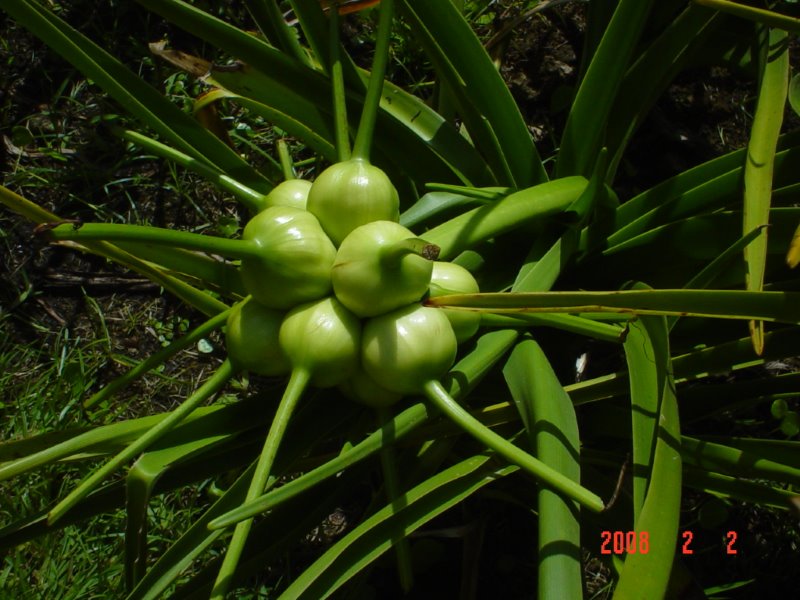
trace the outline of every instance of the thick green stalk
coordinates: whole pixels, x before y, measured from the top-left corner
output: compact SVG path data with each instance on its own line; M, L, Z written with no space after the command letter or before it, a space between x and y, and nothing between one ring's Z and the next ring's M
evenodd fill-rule
M234 374L234 370L230 362L226 359L211 377L176 409L165 418L105 464L83 480L71 493L54 507L48 514L48 524L53 525L81 500L97 487L102 480L149 447L183 420L203 402L221 389Z
M309 382L311 374L308 369L294 368L268 433L244 502L249 502L260 496L266 487L277 451L289 423L292 414ZM252 518L237 524L235 530L213 588L210 600L224 600L239 561L252 525Z
M387 499L395 512L400 512L405 506L402 496L402 490L393 445L396 441L393 428L389 425L392 420L391 413L387 407L382 407L377 410L379 424L384 437L380 452L380 457ZM402 535L393 541L396 555L399 579L403 592L407 595L413 586L413 569L409 541L407 535Z
M389 53L389 46L394 7L394 0L382 0L380 7L380 14L377 32L375 50L368 88L353 150L353 157L369 161L376 118L379 107Z
M513 464L517 465L551 488L574 500L594 512L603 512L605 505L600 497L543 463L482 424L465 410L452 398L438 381L431 381L424 385L424 392L427 398L448 417L461 427L464 431Z
M417 238L408 238L380 248L380 260L383 265L390 268L400 266L400 260L405 256L409 254L415 254L429 260L436 260L439 255L439 247L424 240Z
M288 146L284 138L277 141L277 148L282 172L285 180L290 180L296 177L293 164L292 159L288 150Z
M253 213L259 212L265 208L265 195L245 185L240 181L225 174L220 170L169 146L135 131L117 128L112 131L117 135L156 155L169 160L200 175L220 188L230 193Z
M157 367L174 355L197 342L218 328L224 325L231 310L227 309L207 321L184 336L172 342L125 373L112 381L84 402L84 408L89 408L100 402L104 401L142 375Z
M60 225L48 231L48 235L54 239L82 242L87 241L106 241L113 242L120 241L150 243L208 252L238 258L258 257L259 252L256 244L245 240L235 240L155 227L119 224L86 223Z
M329 39L330 47L330 74L332 82L335 144L339 163L349 160L351 156L348 121L346 106L346 97L341 53L339 15L334 6L329 15L330 23Z

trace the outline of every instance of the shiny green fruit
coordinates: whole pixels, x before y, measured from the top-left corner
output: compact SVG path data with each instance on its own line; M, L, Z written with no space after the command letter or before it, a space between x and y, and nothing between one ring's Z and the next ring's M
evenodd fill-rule
M361 317L377 316L421 299L428 289L433 267L433 261L420 255L428 251L430 256L438 255L438 248L414 237L412 232L399 224L388 221L376 221L356 228L345 239L339 248L332 270L333 288L337 298L354 313Z
M311 382L318 387L330 387L338 385L358 371L361 334L361 325L358 319L333 297L326 298L299 306L288 313L280 326L279 341L293 368L305 369L311 374Z
M437 261L433 263L433 268L430 285L430 297L434 297L451 294L468 294L479 293L479 285L470 272L459 265L453 263ZM480 326L481 318L480 313L463 310L442 309L449 320L459 343L471 338L477 331Z
M342 393L350 399L361 404L375 408L386 407L393 405L403 398L401 394L387 390L381 386L364 371L361 369L339 386Z
M321 173L314 182L308 195L307 210L317 217L325 231L338 247L349 233L359 226L375 221L399 221L399 197L397 191L386 174L380 169L361 159L353 159L332 165Z
M441 378L451 367L456 356L457 342L449 321L442 311L434 308L412 305L371 319L365 324L361 347L362 366L368 375L386 389L401 394L419 393L427 382Z
M282 312L267 308L251 300L235 305L228 317L226 331L226 347L228 356L235 368L267 376L278 376L288 374L291 366L279 343L279 329L284 316Z
M270 308L285 309L326 296L331 291L331 269L337 251L314 216L306 211L286 206L277 206L265 209L252 218L245 227L242 238L253 242L257 247L257 256L242 259L241 274L246 290L260 303Z
M266 206L288 206L306 211L307 200L310 189L313 185L310 181L298 179L289 179L277 185L266 197Z

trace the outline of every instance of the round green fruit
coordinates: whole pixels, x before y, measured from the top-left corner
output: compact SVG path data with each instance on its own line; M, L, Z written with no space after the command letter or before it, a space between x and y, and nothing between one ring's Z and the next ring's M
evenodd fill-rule
M364 371L361 369L339 386L339 388L345 396L354 401L364 405L376 408L392 406L403 398L401 394L387 390L381 386Z
M383 314L410 303L420 300L427 290L430 282L433 265L433 261L421 255L427 252L434 257L438 252L438 248L414 237L412 232L399 224L388 221L376 221L359 227L352 231L342 243L337 253L332 270L332 279L334 292L340 301L359 317L368 317Z
M365 324L361 347L362 366L368 375L386 389L401 394L418 394L426 383L441 378L452 365L456 355L457 345L455 335L447 317L438 309L416 305L411 305L371 319Z
M225 335L228 356L235 368L267 376L279 376L289 373L291 366L279 343L279 329L284 316L281 312L267 308L250 299L234 306L228 318Z
M296 307L286 315L280 327L279 336L280 345L293 367L306 370L311 374L311 382L318 387L330 387L338 385L353 375L358 370L361 327L359 320L332 296Z
M241 274L246 290L260 303L270 308L285 309L326 296L331 291L331 269L336 253L336 249L313 215L300 209L284 206L278 206L265 209L252 218L245 227L242 238L256 243L259 255L242 259Z
M313 185L310 181L299 179L289 179L277 185L266 197L266 203L267 207L278 206L288 206L306 211L307 200L310 189Z
M353 159L332 165L322 172L313 183L308 196L307 209L318 218L324 230L338 247L349 233L359 226L375 221L383 220L395 222L399 220L399 197L397 191L386 174L380 169L361 159Z
M447 262L435 261L433 267L430 284L430 297L434 297L451 294L468 294L479 293L479 285L470 272L459 265ZM481 317L480 313L463 310L442 309L449 320L459 343L471 338L477 331L480 326Z

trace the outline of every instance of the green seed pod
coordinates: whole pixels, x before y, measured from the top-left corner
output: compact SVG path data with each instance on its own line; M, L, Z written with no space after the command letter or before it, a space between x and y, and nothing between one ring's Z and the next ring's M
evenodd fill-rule
M242 258L241 274L246 289L258 302L270 308L285 309L326 296L331 291L331 268L337 251L312 214L295 208L278 206L266 209L254 216L245 227L242 238L256 243L259 248L259 256Z
M307 209L318 218L323 228L337 246L356 228L367 223L382 220L398 222L399 218L399 197L396 189L383 171L360 159L354 159L335 164L323 171L314 182L308 196Z
M399 307L419 300L427 291L433 267L432 259L438 255L438 248L415 237L411 231L396 223L388 221L376 221L359 227L352 231L342 243L337 253L332 270L333 289L338 299L359 317L368 317L383 314Z
M469 271L459 265L453 263L437 261L433 263L433 268L430 285L430 298L449 294L465 294L480 293L478 283ZM449 320L459 344L470 338L476 333L480 325L481 318L480 313L461 310L442 309Z
M288 374L291 366L279 343L279 329L284 316L283 313L264 307L251 299L235 306L229 316L225 333L228 357L236 368L267 376L278 376Z
M312 184L310 181L299 179L289 179L277 185L266 197L266 207L279 206L288 206L306 211L307 198Z
M416 305L411 305L369 320L365 325L361 349L362 366L370 377L388 390L403 394L419 393L425 384L443 376L453 364L457 349L456 339L447 317L438 309Z
M338 385L354 374L358 370L361 330L360 321L333 297L329 297L299 306L287 314L280 327L279 338L280 344L293 367L308 370L313 384L319 387L330 387Z
M387 390L374 381L365 371L359 370L352 376L339 386L342 393L350 399L361 404L375 408L386 407L393 405L403 398L401 394Z

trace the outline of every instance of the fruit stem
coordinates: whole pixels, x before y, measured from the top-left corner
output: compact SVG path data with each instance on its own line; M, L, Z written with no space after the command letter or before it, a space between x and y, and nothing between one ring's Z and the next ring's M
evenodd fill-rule
M510 462L519 466L544 484L572 499L596 513L603 512L605 505L601 498L592 492L530 455L484 425L467 412L452 398L438 381L432 380L424 385L423 390L427 398L438 408L466 432Z
M200 404L221 389L234 374L234 370L229 360L226 359L209 379L175 410L106 463L86 478L69 494L48 513L48 525L52 525L61 518L72 508L99 485L101 481L124 464L137 456L188 416Z
M279 139L277 143L277 149L282 172L285 180L291 180L296 178L296 177L292 161L285 139Z
M439 253L439 247L419 238L408 238L380 248L380 259L386 267L399 267L400 261L406 254L415 254L428 260L437 260Z
M312 375L308 369L295 367L293 370L268 433L244 502L249 502L260 496L266 487L277 451L288 425L292 414ZM252 525L252 518L237 524L211 594L210 600L224 600L241 555Z
M43 227L49 236L56 240L68 240L80 242L90 240L99 240L113 242L127 241L161 245L208 252L236 258L245 258L258 256L258 246L250 241L229 239L155 227L124 224L85 223L65 224L53 228Z
M380 7L380 12L375 49L368 87L360 120L353 151L353 158L362 159L369 162L372 140L383 87L384 80L389 54L389 46L394 8L394 0L382 0Z
M394 513L400 512L406 505L403 499L400 485L399 476L394 450L392 446L396 440L394 427L391 427L392 417L390 410L386 407L377 408L378 423L382 434L380 457L386 495ZM398 569L398 575L403 592L407 595L413 586L413 571L410 548L408 537L402 535L392 540L395 549Z
M330 56L330 74L332 82L334 117L334 125L335 145L339 162L343 162L350 159L351 154L344 79L341 55L339 16L338 10L330 10L329 52Z
M142 148L199 174L205 179L214 183L220 188L230 193L252 213L258 213L266 207L265 195L245 185L240 181L226 174L216 167L207 164L193 157L138 132L121 128L113 128L112 133L137 145Z

